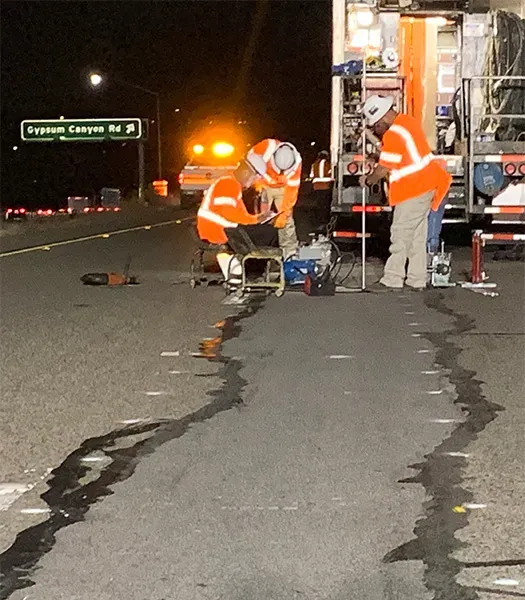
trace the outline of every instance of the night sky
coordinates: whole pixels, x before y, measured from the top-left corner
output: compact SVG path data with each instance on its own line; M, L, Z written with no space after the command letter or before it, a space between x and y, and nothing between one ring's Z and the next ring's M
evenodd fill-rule
M330 0L291 0L96 1L86 2L39 1L1 2L2 46L2 204L58 204L70 194L91 193L106 184L127 189L136 185L136 147L132 144L24 144L19 139L20 120L31 118L134 117L155 118L155 98L116 83L111 76L160 92L164 170L165 177L174 184L183 161L184 130L195 116L227 112L247 120L255 137L276 137L293 141L311 159L310 140L326 148L329 138L331 16ZM99 69L109 73L110 79L103 89L93 91L87 84L88 71ZM149 181L155 176L155 140L153 136L146 148Z

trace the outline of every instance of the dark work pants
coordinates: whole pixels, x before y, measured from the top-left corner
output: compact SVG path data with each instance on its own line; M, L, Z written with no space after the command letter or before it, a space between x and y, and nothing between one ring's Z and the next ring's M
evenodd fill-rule
M330 212L332 197L332 193L331 189L326 190L314 190L315 210L315 217L317 221L316 225L319 226L327 225L330 220Z
M256 225L240 225L236 228L225 228L225 232L228 238L228 244L234 253L243 255L257 248L266 247L277 247L277 230L271 224L258 224Z

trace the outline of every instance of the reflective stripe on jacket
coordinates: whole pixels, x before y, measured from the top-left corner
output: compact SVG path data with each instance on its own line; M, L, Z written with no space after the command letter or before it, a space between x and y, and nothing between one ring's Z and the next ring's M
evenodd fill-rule
M312 179L314 192L315 191L329 190L332 181L330 164L328 160L323 158L324 159L317 159L312 165L310 175Z
M213 244L225 244L228 240L224 228L236 227L240 224L257 224L257 217L248 212L242 198L242 188L239 182L231 175L227 175L216 180L207 190L197 213L197 228L200 239L205 240Z
M379 164L389 170L390 176L389 204L393 206L407 200L421 195L430 191L435 190L432 209L436 210L447 193L452 179L444 167L442 162L434 156L427 141L421 125L411 116L399 114L383 137Z
M294 207L297 201L298 193L301 180L302 162L302 157L292 144L288 144L295 149L296 160L294 165L284 173L280 173L275 169L272 158L275 151L282 142L275 139L266 139L259 142L249 151L248 156L253 153L262 157L266 164L267 170L258 187L285 188L283 202L281 208L282 213L275 221L275 225L278 229L284 227L287 219L292 213Z

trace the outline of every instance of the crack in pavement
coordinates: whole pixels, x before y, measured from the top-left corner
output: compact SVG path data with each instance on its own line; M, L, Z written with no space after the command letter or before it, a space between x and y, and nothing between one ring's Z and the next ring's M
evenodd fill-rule
M425 298L427 307L453 319L452 327L440 333L425 332L421 335L437 348L436 361L448 374L448 380L454 387L457 394L453 404L460 405L466 419L459 423L447 438L425 457L425 461L409 467L419 472L411 477L398 482L422 484L429 499L423 504L424 516L417 521L414 530L416 538L389 552L382 560L386 563L414 560L422 561L425 566L424 582L428 590L434 593L433 600L475 600L480 598L475 588L464 586L456 581L456 577L461 571L464 564L451 556L454 552L467 545L456 538L455 533L468 525L468 510L456 512L452 509L473 500L472 494L463 487L463 473L467 459L457 454L463 452L496 417L505 408L487 400L482 391L482 381L476 378L477 373L459 365L459 357L463 351L452 339L475 329L475 321L462 314L457 313L445 305L443 294L430 294Z
M48 519L19 533L11 547L0 555L0 600L6 600L15 590L27 588L35 584L31 577L42 557L53 549L58 531L74 523L81 522L93 504L114 493L112 486L131 477L142 459L154 453L160 446L185 434L192 424L207 421L217 414L243 404L242 392L247 382L239 375L243 364L241 360L224 356L222 350L223 343L239 336L241 329L239 322L254 315L262 307L260 302L246 306L238 314L228 317L215 325L222 333L211 340L203 340L200 345L202 357L221 365L216 376L223 380L220 387L207 393L213 400L198 410L179 419L165 419L143 422L115 430L105 435L87 439L56 468L51 473L52 477L48 483L49 489L40 496L50 508L50 515ZM101 452L111 461L96 474L96 464L82 460L95 452ZM118 443L130 438L148 433L152 434L128 447L117 447Z

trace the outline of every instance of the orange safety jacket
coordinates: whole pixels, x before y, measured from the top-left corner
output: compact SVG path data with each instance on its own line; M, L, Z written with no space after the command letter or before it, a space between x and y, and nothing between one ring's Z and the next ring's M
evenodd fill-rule
M228 240L224 228L234 228L241 224L248 225L257 224L257 217L248 212L242 198L242 188L239 182L231 175L226 175L216 180L205 193L197 214L197 228L200 239L205 240L213 244L225 244Z
M413 117L403 114L399 114L383 137L379 164L389 170L389 204L393 206L409 199L414 198L434 190L435 192L431 208L436 211L449 190L452 178L445 168L443 162L433 155L421 126Z
M277 172L272 160L274 152L282 142L274 139L266 139L259 142L249 151L248 156L251 154L257 154L265 161L267 169L265 175L261 178L257 187L264 189L265 187L276 188L284 188L284 196L282 205L280 208L281 214L275 220L275 228L283 228L287 220L292 213L297 200L301 180L302 162L302 158L296 149L296 160L294 165L284 173Z
M323 159L317 159L312 165L310 173L310 178L312 178L313 187L314 191L320 191L329 190L332 182L330 162L326 159L322 158Z

